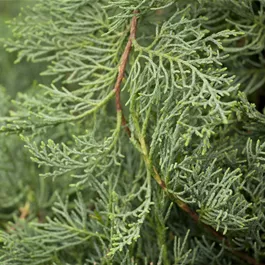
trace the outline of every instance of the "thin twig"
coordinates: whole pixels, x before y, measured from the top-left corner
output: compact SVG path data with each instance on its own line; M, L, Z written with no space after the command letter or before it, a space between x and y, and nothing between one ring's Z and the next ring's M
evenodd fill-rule
M117 112L120 111L122 112L121 100L120 98L121 84L123 79L130 52L132 47L132 43L135 38L136 34L137 24L137 15L138 11L133 11L134 15L131 22L130 31L130 35L127 43L122 56L120 64L117 78L114 89L115 90L116 98L116 108ZM122 124L125 129L125 130L129 137L131 137L131 132L129 128L126 120L123 114L122 115Z

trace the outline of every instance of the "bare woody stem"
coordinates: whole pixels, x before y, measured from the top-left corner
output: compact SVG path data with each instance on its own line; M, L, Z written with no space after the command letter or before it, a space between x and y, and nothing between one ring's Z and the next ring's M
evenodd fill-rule
M123 80L126 67L129 57L130 52L132 47L132 43L135 38L136 34L137 24L137 18L136 13L137 15L138 11L134 11L134 15L131 22L130 31L130 35L127 43L122 56L119 68L118 74L114 88L116 97L116 110L117 112L122 111L121 101L120 96L121 86L122 80ZM129 137L131 137L131 132L127 124L127 122L123 114L122 115L122 125L124 126L125 130Z
M178 207L188 214L194 221L195 223L199 224L200 220L199 215L194 211L184 202L179 199L176 199L169 191L165 183L161 178L156 168L153 166L148 154L148 149L146 145L144 137L141 134L138 127L138 137L139 143L143 152L142 153L147 169L150 171L153 177L162 189L169 197L173 201L178 205ZM140 11L134 10L134 15L131 21L130 31L130 35L122 56L114 89L116 97L116 112L122 112L121 99L120 100L121 85L124 75L129 56L132 46L133 41L136 37L137 23L137 15ZM227 247L232 248L230 241L223 235L207 224L201 223L205 230L209 231L218 241L222 241ZM234 250L230 250L234 255L252 265L265 265L264 263L259 263L253 258L242 252ZM127 124L127 121L122 113L122 124L129 138L131 137L131 132ZM139 127L139 124L136 125Z

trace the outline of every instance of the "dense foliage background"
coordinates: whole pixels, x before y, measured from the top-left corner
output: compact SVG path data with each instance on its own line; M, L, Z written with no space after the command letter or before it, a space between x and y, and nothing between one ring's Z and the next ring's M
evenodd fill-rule
M39 215L41 219L45 211L45 207L51 207L53 201L50 191L54 192L57 185L52 181L35 178L41 171L31 162L28 153L24 151L23 143L20 139L19 135L10 135L7 137L1 134L0 141L0 152L1 156L0 177L0 224L3 229L7 229L7 222L21 216L22 212L21 208L30 204L31 218ZM15 53L8 53L1 42L0 49L0 112L1 116L7 115L8 111L12 110L12 100L16 98L20 92L29 92L37 88L39 82L44 84L50 82L49 78L41 78L40 73L45 68L44 64L33 65L25 60L19 64L15 63L17 56ZM32 1L19 0L15 1L4 0L0 2L0 24L1 40L5 40L12 36L12 32L7 22L19 15L20 9L36 2Z

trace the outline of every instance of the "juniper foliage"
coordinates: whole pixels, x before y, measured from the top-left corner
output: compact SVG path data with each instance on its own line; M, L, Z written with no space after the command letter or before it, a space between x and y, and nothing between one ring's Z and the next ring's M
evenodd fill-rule
M241 0L175 0L48 0L37 2L35 6L24 9L19 17L10 22L14 38L4 40L8 52L17 52L17 63L26 60L47 66L42 75L53 80L49 85L34 86L24 93L18 93L12 103L2 86L0 92L1 113L0 208L0 263L13 265L60 264L161 264L165 265L236 264L262 264L265 260L265 217L264 213L265 199L264 167L265 155L265 115L257 109L265 82L265 1Z

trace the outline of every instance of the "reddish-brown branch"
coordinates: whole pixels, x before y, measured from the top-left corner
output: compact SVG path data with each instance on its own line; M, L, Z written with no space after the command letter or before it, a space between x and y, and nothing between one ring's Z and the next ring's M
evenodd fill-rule
M177 202L178 206L184 211L197 223L199 223L199 215L189 207L186 203L182 202ZM203 224L204 228L206 229L212 234L219 240L222 241L224 238L224 236L219 233L210 226L206 224Z
M115 90L116 100L116 108L117 112L120 111L122 112L121 100L120 98L121 84L124 77L124 75L130 52L132 47L132 43L135 38L136 34L137 24L137 15L138 11L134 11L134 15L131 22L130 31L130 35L127 43L124 50L123 55L122 55L117 77L114 89ZM131 133L126 120L123 114L122 115L122 124L125 129L125 130L129 137L131 137Z

